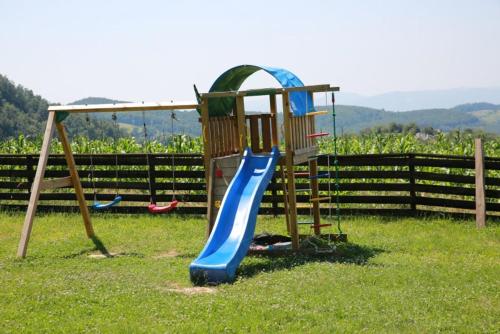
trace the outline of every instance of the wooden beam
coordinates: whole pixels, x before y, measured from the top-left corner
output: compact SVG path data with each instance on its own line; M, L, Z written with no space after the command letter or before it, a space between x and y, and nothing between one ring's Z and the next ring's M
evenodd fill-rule
M279 144L278 130L277 121L277 110L276 95L271 95L269 96L270 102L271 124L272 132L272 145L274 146L278 146Z
M75 191L75 192L82 216L87 236L92 239L95 236L89 212L78 173L75 162L72 152L71 148L63 123L59 122L58 124L56 121L56 126L63 149L66 161L70 174Z
M285 146L286 152L285 157L286 161L288 193L289 222L290 228L290 233L292 241L292 249L296 251L299 249L299 243L297 219L297 214L296 197L293 158L292 136L291 131L291 116L289 98L288 92L283 92L282 102L283 106L285 138Z
M204 150L203 159L205 171L205 177L207 188L208 193L207 202L207 221L206 238L210 235L212 228L213 204L213 195L211 197L213 180L212 175L213 163L211 158L212 152L211 131L209 122L208 99L203 97L202 96L201 103L201 111L202 133L202 137Z
M207 216L208 222L206 232L206 239L208 239L213 229L215 221L216 215L215 217L214 186L214 171L213 173L215 163L215 159L210 159L210 175L208 179L207 188Z
M320 235L321 233L320 209L319 202L315 201L312 203L314 227L314 231L315 235ZM319 186L317 177L310 178L311 194L311 198L319 198ZM310 159L309 162L309 168L310 176L318 176L318 166L317 159Z
M328 114L328 111L326 110L322 110L320 111L316 111L307 113L306 116L315 116Z
M476 213L476 224L477 228L484 228L486 225L486 212L485 189L484 157L483 146L481 138L476 138L475 141L475 191Z
M25 258L31 233L40 194L42 181L44 176L48 158L50 151L50 146L52 137L54 130L55 116L55 112L49 112L48 118L44 135L38 163L28 206L22 230L17 252L17 257Z
M210 163L211 153L212 155L211 148L212 146L210 134L210 128L208 110L208 98L202 98L201 105L201 111L202 133L202 137L204 149L204 160L205 174L207 182L208 183Z
M49 106L48 110L52 111L73 113L94 112L124 112L141 111L164 110L190 110L199 108L200 106L197 102L191 101L187 101L177 102L171 101L169 102L159 102L137 103L127 103L105 104L81 105Z
M285 176L285 170L284 163L282 158L281 157L279 162L280 168L280 172L282 187L283 194L284 208L286 223L287 231L290 235L290 218L289 220L290 215L289 206L288 207L289 200L288 202L287 188Z
M261 116L261 125L262 135L263 151L266 152L271 152L272 144L271 120L272 116L269 114L268 114Z
M295 87L281 88L264 88L236 91L210 92L201 94L202 97L215 98L225 97L248 96L256 96L263 95L261 96L281 94L285 92L307 91L312 93L317 92L321 92L338 91L341 89L338 87L333 87L328 84L321 84L319 85L312 85Z
M257 153L261 152L260 146L259 125L259 116L257 115L251 115L250 118L250 138L251 148L254 153Z
M43 191L43 190L61 188L71 186L73 185L73 182L71 176L67 176L69 177L66 177L54 179L43 180L40 185L40 190Z
M243 96L239 96L237 97L236 98L236 112L238 128L239 148L240 154L243 154L243 152L247 146L246 122Z

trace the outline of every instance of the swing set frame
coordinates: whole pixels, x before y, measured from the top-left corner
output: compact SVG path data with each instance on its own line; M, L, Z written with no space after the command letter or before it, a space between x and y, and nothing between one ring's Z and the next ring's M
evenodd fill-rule
M196 109L201 110L202 136L204 143L204 161L208 190L208 224L207 233L211 231L214 218L212 191L213 176L212 172L213 166L212 162L217 153L211 139L226 136L216 117L210 117L208 111L208 99L228 96L235 97L234 123L235 133L233 153L241 154L249 144L259 146L259 134L251 119L249 137L247 131L244 101L244 96L268 96L270 100L271 118L271 127L267 129L272 132L272 145L278 145L277 110L276 95L282 96L285 153L280 161L280 167L284 196L285 213L287 228L292 238L292 249L298 251L300 237L298 228L294 165L308 162L311 187L311 203L313 218L312 227L316 236L322 235L321 228L332 224L321 224L319 202L326 200L331 201L331 197L319 197L316 137L324 136L324 133L316 133L314 126L314 117L327 112L310 112L303 116L293 116L288 94L297 91L305 91L311 94L315 92L334 92L340 89L326 84L321 85L281 88L270 88L239 91L214 92L201 94L200 103L190 101L186 102L132 103L89 105L54 106L48 107L48 117L39 159L18 247L17 256L22 258L26 257L28 246L41 191L73 186L83 220L87 237L92 239L96 237L71 147L63 122L72 113L109 112L113 113L138 111L143 112L159 110L161 111L188 110ZM52 179L44 179L54 129L56 129L63 148L69 176ZM329 238L347 239L342 233L338 235L328 234ZM336 165L336 178L338 183L338 166ZM222 156L228 155L224 150Z
M108 112L116 113L120 112L149 111L159 110L163 111L196 109L200 107L199 103L190 101L174 103L172 100L168 102L150 103L134 103L56 106L50 106L48 109L48 116L38 163L32 186L31 193L18 247L17 253L17 257L25 258L26 256L29 242L40 195L43 190L67 187L73 187L83 220L85 231L88 238L96 238L86 200L78 173L70 142L65 128L63 122L71 113L79 113ZM51 141L54 135L56 129L62 145L66 162L69 172L69 176L51 179L44 179L45 172L50 151L50 147Z

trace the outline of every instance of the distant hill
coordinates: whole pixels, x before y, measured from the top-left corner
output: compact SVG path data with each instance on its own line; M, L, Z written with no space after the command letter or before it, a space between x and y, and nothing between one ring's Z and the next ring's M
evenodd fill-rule
M489 103L468 103L449 108L436 108L416 110L404 112L394 112L372 108L342 104L336 106L338 116L337 125L340 133L355 133L367 128L393 123L403 124L416 123L420 128L431 127L445 131L470 128L482 130L500 135L500 105ZM16 136L20 133L31 136L38 136L42 134L47 116L48 101L19 85L16 85L5 77L0 75L0 139ZM97 138L113 136L113 128L110 114L104 113L90 114L90 127L83 114L73 115L65 122L70 135L81 135ZM171 135L171 111L153 111L145 114L145 118L149 136L164 139ZM195 136L199 136L201 131L198 113L194 110L176 111L177 119L174 123L174 133ZM142 112L118 113L118 121L120 125L120 132L134 136L141 140L143 136L143 123ZM71 104L94 104L127 102L99 97L89 97L74 102ZM318 116L318 128L327 131L331 131L331 115ZM318 106L318 110L326 108Z
M121 103L126 103L129 101L124 101L116 100L100 97L88 97L73 102L68 104L73 105L81 105L102 104Z
M117 114L117 119L120 125L120 129L135 137L140 141L144 138L144 129L143 124L145 119L147 130L148 138L155 138L163 140L172 135L171 111L151 111L144 114L145 118L144 120L141 112L122 112ZM174 132L177 134L187 134L193 136L199 136L201 132L198 113L194 110L188 110L184 111L175 111L176 119L174 122ZM115 100L101 97L89 97L69 103L72 105L119 103L126 103L130 101ZM111 115L107 113L96 113L90 117L101 120L111 120Z
M386 124L393 122L402 124L415 123L421 127L431 127L445 131L449 131L455 129L467 129L465 128L479 129L489 132L500 134L500 105L485 103L473 103L467 104L459 105L449 109L428 109L403 112L393 112L370 108L354 106L339 105L336 108L338 116L337 121L338 128L345 132L358 132L363 129ZM326 129L331 128L331 117L325 116L318 116L318 127Z
M449 131L455 129L478 129L493 133L500 134L500 105L488 103L470 103L456 106L449 109L428 109L403 112L394 112L377 109L356 106L336 105L337 116L337 125L339 132L348 133L356 133L364 129L391 123L398 123L403 124L416 123L420 128L430 127L444 131ZM170 119L171 111L155 111L146 113L146 123L149 136L163 138L171 135L171 124ZM177 119L174 123L174 132L178 134L187 134L193 136L199 136L201 132L199 121L199 115L194 109L184 111L176 111ZM128 130L130 134L142 139L143 133L143 121L141 113L132 112L118 114L118 120L123 128ZM317 116L317 128L327 131L331 131L332 125L331 115ZM97 103L116 103L115 100L100 98L88 98L77 102L82 105L81 101L93 101ZM317 109L324 110L325 106L317 106ZM94 117L108 117L103 114ZM331 106L327 106L327 110L331 110Z
M400 92L390 92L382 94L370 96L365 96L341 91L337 94L337 102L340 104L361 106L378 109L382 109L396 111L406 111L439 108L451 108L454 106L464 104L475 101L486 101L500 105L500 87L494 88L463 88L439 90L414 91Z
M42 136L47 118L47 110L49 102L31 91L10 81L7 77L0 75L0 140L8 138L16 137L20 134L33 137ZM113 134L113 128L110 121L92 120L91 126L87 125L84 115L72 115L65 123L70 136L75 135L85 135L93 138L109 136Z

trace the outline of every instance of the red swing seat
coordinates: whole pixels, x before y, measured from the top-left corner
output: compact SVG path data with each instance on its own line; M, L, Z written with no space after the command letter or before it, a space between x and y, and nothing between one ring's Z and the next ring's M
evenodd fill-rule
M157 214L166 213L170 212L176 208L178 203L180 203L176 200L173 200L172 202L165 206L158 206L154 203L149 204L148 207L148 211L153 214Z

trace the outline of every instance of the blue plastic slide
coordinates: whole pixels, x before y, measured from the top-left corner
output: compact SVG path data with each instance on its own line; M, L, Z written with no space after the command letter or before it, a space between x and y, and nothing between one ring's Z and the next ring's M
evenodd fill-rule
M217 284L234 280L236 269L246 254L253 238L258 210L265 190L272 177L280 155L278 147L273 147L271 154L253 154L249 147L245 150L242 161L237 172L226 191L211 234L204 248L198 257L190 264L190 273L191 281L195 284Z

